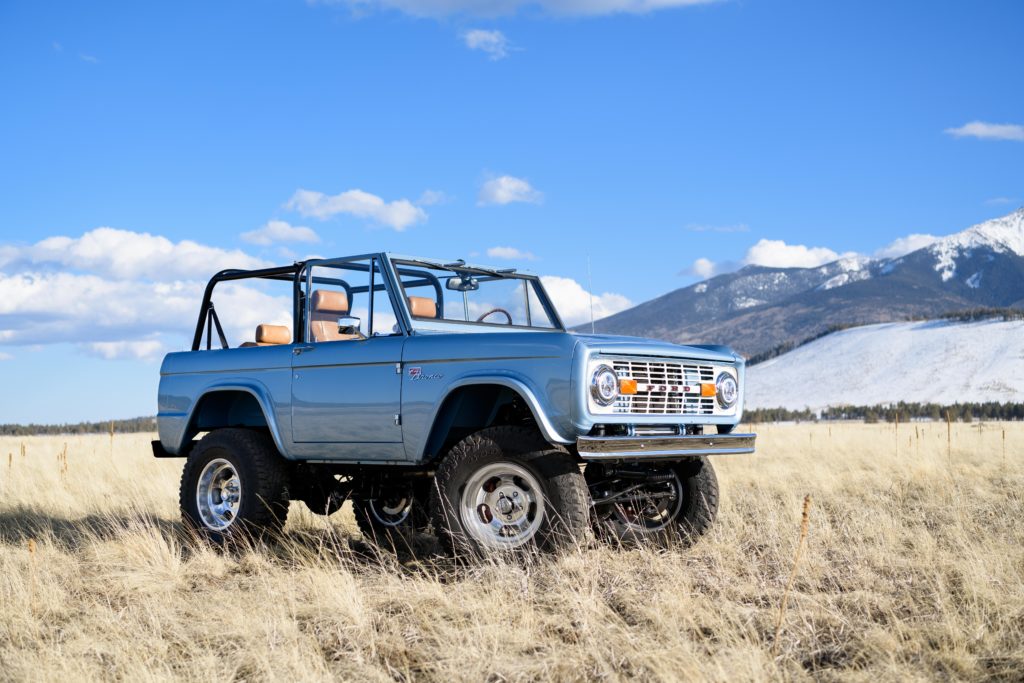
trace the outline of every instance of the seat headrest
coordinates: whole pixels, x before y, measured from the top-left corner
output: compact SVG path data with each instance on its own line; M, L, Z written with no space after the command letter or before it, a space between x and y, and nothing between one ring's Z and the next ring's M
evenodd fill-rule
M349 310L349 304L347 296L345 292L326 290L314 290L311 304L312 312L317 313L331 314L338 316L347 314Z
M437 307L436 302L432 299L427 297L409 296L408 301L411 315L415 317L428 318L437 318Z
M291 343L291 333L288 327L284 326L267 324L260 324L257 328L255 338L257 344L269 344L278 345Z

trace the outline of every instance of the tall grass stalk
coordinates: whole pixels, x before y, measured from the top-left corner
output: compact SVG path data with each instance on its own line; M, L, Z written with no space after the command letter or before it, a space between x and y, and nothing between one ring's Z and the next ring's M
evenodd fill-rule
M811 504L811 494L806 494L803 503L800 533L791 571L779 606L772 646L772 652L773 656L777 653L779 640L789 595L792 589L800 562L804 545L809 529L809 516Z

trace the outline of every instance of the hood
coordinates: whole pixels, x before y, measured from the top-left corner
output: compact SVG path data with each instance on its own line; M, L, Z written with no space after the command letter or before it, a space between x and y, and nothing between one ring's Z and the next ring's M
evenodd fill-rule
M737 354L729 347L713 345L682 345L658 340L627 336L571 333L585 346L596 351L628 355L642 355L714 361L731 363L743 361L742 357Z

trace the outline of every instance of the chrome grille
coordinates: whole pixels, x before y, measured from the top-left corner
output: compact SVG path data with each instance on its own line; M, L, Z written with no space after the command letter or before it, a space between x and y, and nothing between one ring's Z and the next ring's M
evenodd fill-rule
M638 382L638 392L633 395L621 395L614 405L614 412L619 414L698 415L713 415L715 397L701 397L701 383L714 383L714 370L712 366L681 362L653 361L634 359L615 359L610 362L619 378L631 378Z

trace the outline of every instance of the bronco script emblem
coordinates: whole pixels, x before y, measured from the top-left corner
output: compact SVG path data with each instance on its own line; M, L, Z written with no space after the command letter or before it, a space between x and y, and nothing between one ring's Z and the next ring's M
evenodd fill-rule
M421 367L410 367L408 372L409 374L410 380L414 381L427 380L435 380L440 379L444 376L440 373L424 374Z

